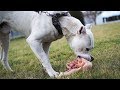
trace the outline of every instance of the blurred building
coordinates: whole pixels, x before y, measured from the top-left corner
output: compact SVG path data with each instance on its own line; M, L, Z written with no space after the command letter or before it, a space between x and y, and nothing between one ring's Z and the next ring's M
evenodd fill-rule
M96 17L96 24L103 24L111 22L120 22L120 11L104 11Z

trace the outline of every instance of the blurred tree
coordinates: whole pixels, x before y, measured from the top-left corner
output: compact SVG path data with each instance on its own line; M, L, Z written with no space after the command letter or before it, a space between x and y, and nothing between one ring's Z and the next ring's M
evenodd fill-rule
M93 11L94 18L95 26L96 24L96 19L97 15L101 14L103 12L101 11Z
M93 19L95 26L96 24L96 19L97 15L98 15L102 13L102 11L87 11L84 13L88 18Z
M71 15L72 16L80 20L83 25L85 25L84 18L84 16L82 12L80 11L69 11Z

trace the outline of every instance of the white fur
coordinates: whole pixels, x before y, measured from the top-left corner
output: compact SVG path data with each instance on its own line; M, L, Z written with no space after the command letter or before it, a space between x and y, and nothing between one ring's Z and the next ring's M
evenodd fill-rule
M45 11L46 13L39 12L39 15L37 12L31 11L0 11L0 23L5 22L8 24L9 28L4 27L1 29L0 30L0 40L2 48L2 60L3 64L6 69L12 70L9 65L8 62L8 57L9 39L9 34L7 33L3 33L3 31L8 31L12 28L25 34L26 38L27 38L26 40L29 45L36 56L42 64L46 71L50 77L57 77L59 73L55 71L52 67L50 63L49 56L49 50L50 44L54 41L63 37L64 36L59 35L57 30L55 28L52 23L52 19L49 15L48 17L47 13L53 14L54 13L58 13L65 12L67 11ZM79 20L73 17L69 16L65 16L60 18L60 21L63 33L67 40L69 44L75 53L76 55L83 54L90 56L87 53L81 50L79 50L81 46L83 48L89 47L89 42L92 41L93 41L93 37L88 38L88 36L91 36L91 31L87 32L90 33L86 35L82 34L77 34L77 33L83 25L82 24ZM93 44L91 44L92 46L93 48Z

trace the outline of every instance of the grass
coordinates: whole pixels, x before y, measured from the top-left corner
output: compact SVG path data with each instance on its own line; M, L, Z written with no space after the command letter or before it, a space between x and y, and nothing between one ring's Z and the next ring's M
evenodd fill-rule
M94 26L92 30L95 38L95 47L91 52L95 59L93 62L93 67L90 71L84 72L78 72L70 76L64 77L62 79L105 79L120 79L120 23L111 23L109 24ZM29 47L24 38L20 38L18 39L12 40L10 44L9 55L9 62L14 72L10 72L5 70L2 65L0 62L0 78L3 79L50 79L50 77L43 71L42 66ZM74 53L73 52L70 48L65 39L66 38L63 38L54 42L53 42L50 48L50 61L53 67L56 71L64 71L66 67L65 68L65 64L69 61L74 59L75 57Z

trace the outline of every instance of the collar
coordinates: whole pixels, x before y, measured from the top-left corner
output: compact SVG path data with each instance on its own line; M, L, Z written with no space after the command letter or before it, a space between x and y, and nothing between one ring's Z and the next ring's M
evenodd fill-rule
M54 26L58 31L59 35L63 35L63 34L60 22L59 23L59 18L61 18L63 16L68 16L69 12L65 12L59 13L51 14L46 11L42 11L42 13L46 13L45 14L52 17L52 23Z

